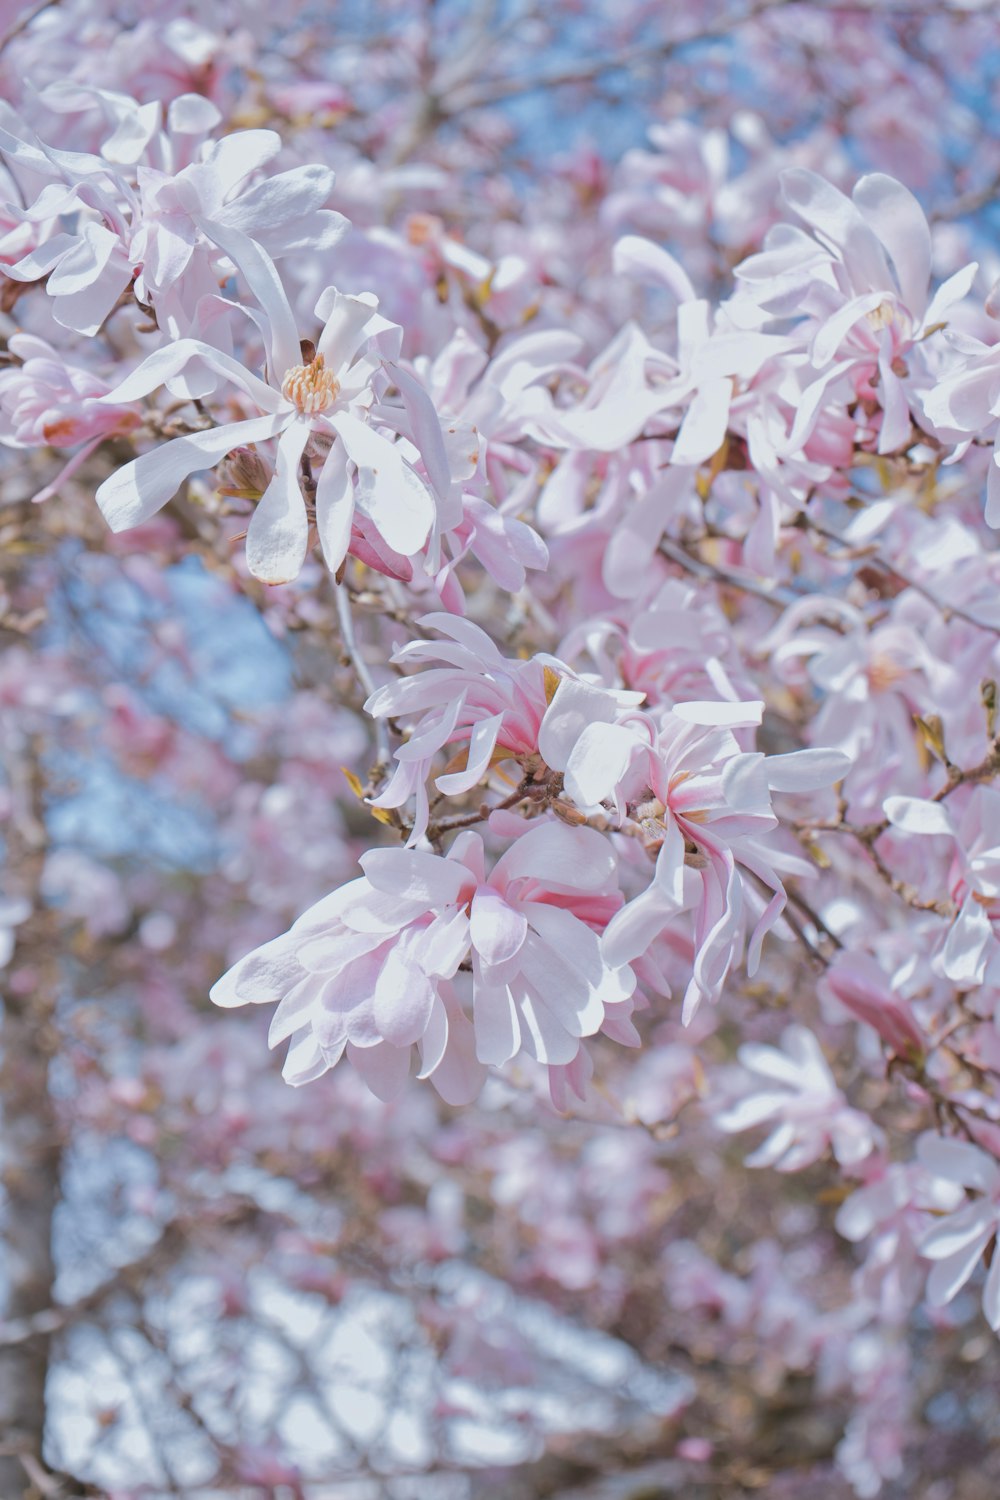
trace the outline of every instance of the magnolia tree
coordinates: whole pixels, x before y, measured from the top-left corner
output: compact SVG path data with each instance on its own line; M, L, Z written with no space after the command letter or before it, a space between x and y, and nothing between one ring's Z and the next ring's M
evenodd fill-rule
M1000 1302L1000 319L995 17L990 3L577 0L246 5L52 0L0 8L0 442L5 446L0 660L3 1241L0 1259L0 1494L362 1497L905 1496L965 1500L996 1494Z

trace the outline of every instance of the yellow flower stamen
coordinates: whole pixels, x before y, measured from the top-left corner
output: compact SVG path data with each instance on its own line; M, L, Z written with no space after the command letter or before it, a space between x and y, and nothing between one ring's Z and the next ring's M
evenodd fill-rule
M312 415L321 413L333 405L340 391L340 382L334 374L325 367L324 355L318 353L310 363L291 367L286 373L281 386L282 395L293 402L303 415Z

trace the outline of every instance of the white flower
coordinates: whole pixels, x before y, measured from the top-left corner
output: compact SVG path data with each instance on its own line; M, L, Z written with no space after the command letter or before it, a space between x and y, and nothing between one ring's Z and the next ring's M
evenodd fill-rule
M782 1049L760 1044L746 1044L738 1050L741 1066L766 1081L766 1086L750 1092L717 1116L716 1123L725 1132L743 1131L766 1121L775 1122L775 1127L762 1146L746 1159L749 1166L774 1166L780 1171L798 1171L819 1160L830 1146L840 1165L853 1165L867 1157L875 1146L875 1128L869 1118L848 1106L832 1075L814 1034L802 1025L792 1025L782 1033Z
M233 230L217 236L239 267L267 318L267 380L259 379L230 356L197 339L182 339L153 353L105 399L109 404L133 401L175 380L193 359L240 386L262 415L172 439L125 465L99 487L96 498L113 532L141 525L166 504L189 475L215 465L236 447L279 437L275 475L251 516L245 544L250 573L268 583L283 583L297 576L307 552L309 522L298 471L312 435L335 440L316 479L315 497L316 524L326 564L335 573L348 551L356 506L389 548L408 558L424 545L436 515L431 493L391 440L374 430L365 419L374 396L371 383L384 362L398 354L403 331L379 316L373 296L349 297L327 287L316 305L316 316L325 322L313 360L304 363L294 317L271 260L254 242Z
M969 1142L940 1137L931 1131L920 1138L916 1151L921 1162L936 1175L977 1194L972 1200L937 1220L922 1238L917 1248L924 1257L936 1261L927 1282L927 1299L935 1308L947 1305L968 1281L1000 1228L1000 1164L984 1150ZM995 1256L985 1282L982 1300L983 1312L994 1331L1000 1331L1000 1256Z

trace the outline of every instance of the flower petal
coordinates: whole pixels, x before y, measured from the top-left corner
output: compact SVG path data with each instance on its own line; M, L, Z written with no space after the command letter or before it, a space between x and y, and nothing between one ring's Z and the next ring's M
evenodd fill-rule
M163 507L176 493L183 481L193 474L211 468L236 447L270 438L280 431L287 418L280 414L259 417L175 438L125 465L101 484L96 493L97 502L112 531L119 532L142 524Z
M343 449L335 445L326 458L317 480L315 503L317 529L325 563L331 573L337 573L348 551L354 514L354 486Z
M348 412L339 412L330 420L344 443L348 456L358 471L358 502L389 546L404 556L416 554L426 541L435 517L434 501L425 484L405 462L393 444Z
M308 542L308 520L299 478L299 466L310 432L306 422L293 420L282 434L278 444L276 466L274 476L254 510L248 526L246 538L246 557L250 574L268 584L281 584L295 578L301 570L306 554Z
M470 933L473 945L486 965L494 966L513 958L520 950L527 934L527 920L521 911L509 905L490 886L483 886L475 893L470 910Z

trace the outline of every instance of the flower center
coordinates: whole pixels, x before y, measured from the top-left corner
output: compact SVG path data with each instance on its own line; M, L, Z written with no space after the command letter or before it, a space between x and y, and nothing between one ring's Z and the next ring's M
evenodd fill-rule
M285 374L281 388L282 395L293 402L302 414L311 415L325 411L335 402L340 390L340 383L335 375L325 367L324 355L318 353L310 363L291 367Z
M892 325L896 321L894 305L886 299L876 307L865 314L866 320L874 331L878 332Z
M875 693L887 692L897 681L906 676L906 668L886 654L874 653L870 659L866 669L866 674L871 690Z

